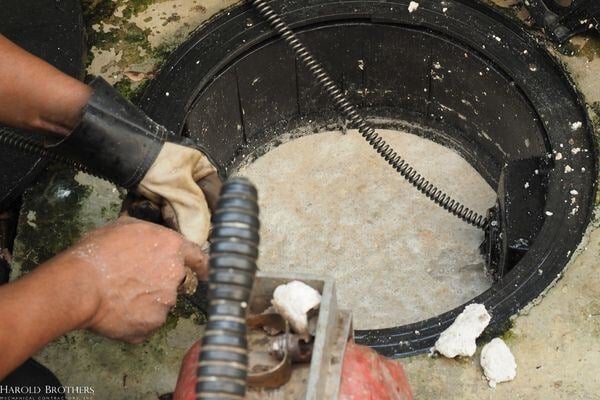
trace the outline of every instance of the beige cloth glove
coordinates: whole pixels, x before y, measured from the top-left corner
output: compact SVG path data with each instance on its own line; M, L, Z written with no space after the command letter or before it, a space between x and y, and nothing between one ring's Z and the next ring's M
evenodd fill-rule
M202 246L208 239L210 227L210 208L216 205L221 185L217 170L205 155L199 150L167 142L161 150L157 158L140 183L137 188L138 193L154 203L160 205L164 222L172 228L180 232L188 239Z

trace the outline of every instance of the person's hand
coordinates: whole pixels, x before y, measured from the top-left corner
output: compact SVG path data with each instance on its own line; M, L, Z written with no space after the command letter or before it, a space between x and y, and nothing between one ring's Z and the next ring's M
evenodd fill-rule
M200 245L204 244L208 238L210 226L210 209L214 210L221 187L221 181L215 167L201 151L173 143L165 143L156 159L138 186L136 191L144 197L160 206L164 222L170 227L180 232L188 239Z
M40 265L33 271L7 284L0 285L0 355L0 380L51 341L73 330L88 329L110 338L136 343L142 342L150 333L162 325L170 308L175 305L178 288L192 268L200 279L207 279L207 257L198 246L186 240L179 233L161 226L129 218L120 218L117 222L89 233L80 242Z
M104 336L133 343L140 343L151 333L164 323L168 312L175 304L179 285L183 282L186 275L186 267L193 269L200 279L207 280L207 257L198 246L186 240L178 233L163 227L131 218L120 218L117 222L91 232L81 241L57 257L57 262L78 264L94 289L89 295L94 297L93 306L87 313L86 322L80 327L89 329Z
M221 183L214 165L202 151L169 142L178 142L182 139L154 121L101 78L93 79L88 86L61 72L49 64L20 48L0 34L0 122L15 127L49 133L44 142L49 151L85 167L87 171L105 178L126 189L135 190L161 207L164 221L193 242L203 246L208 237L210 222L210 210L219 193Z

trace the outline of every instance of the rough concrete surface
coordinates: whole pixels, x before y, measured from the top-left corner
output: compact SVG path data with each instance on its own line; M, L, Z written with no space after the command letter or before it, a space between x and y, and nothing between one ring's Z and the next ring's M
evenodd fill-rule
M491 281L485 276L483 262L478 248L483 239L483 231L462 223L418 192L373 151L356 130L343 135L339 132L328 132L306 136L280 145L241 170L239 174L248 177L258 186L261 211L261 251L259 266L264 271L301 271L335 277L340 305L353 311L355 327L359 329L391 327L432 317L471 299L491 286ZM455 152L433 142L407 133L381 130L381 136L396 149L402 149L403 157L426 177L473 209L483 213L494 204L496 195L479 174Z
M562 280L535 306L515 319L514 326L504 338L515 357L517 364L517 375L514 381L500 384L494 389L489 388L479 364L480 350L470 359L459 360L421 356L402 360L417 399L492 399L496 400L513 399L572 399L591 400L600 399L600 381L597 376L600 369L600 279L596 270L600 249L600 230L595 230L590 234L588 246L572 263Z
M517 378L512 382L500 384L495 390L488 387L479 365L479 352L471 360L452 360L422 356L401 360L405 366L417 399L600 399L600 282L596 269L600 248L600 231L593 227L590 231L587 246L574 260L562 280L536 305L515 319L513 328L504 337L517 360ZM170 51L194 29L218 10L233 4L235 0L83 0L91 51L88 72L105 76L127 96L134 97L154 74ZM58 340L38 355L38 359L52 366L65 385L83 384L96 386L95 399L151 399L173 388L180 358L187 347L203 331L193 316L174 318L145 346L126 346L81 333L74 333ZM27 194L21 218L15 257L19 270L27 270L68 245L85 231L113 219L118 209L119 195L108 185L84 176L67 176L64 171L50 173ZM570 71L574 80L586 98L592 117L600 123L600 40L596 35L574 38L567 46L551 49ZM361 282L369 273L363 271L360 276L341 270L333 270L342 287L352 288L353 280L365 297L370 293ZM358 211L352 203L344 205L362 216L372 213L382 215L390 208L391 194L385 190L380 195L384 205ZM523 20L528 16L516 0L496 0L509 13ZM309 261L305 253L287 254L299 269L326 267ZM340 172L331 189L339 191L350 190L346 177ZM476 237L466 230L461 233L466 239L454 249L471 249ZM419 278L434 284L433 290L450 290L440 282L422 273ZM420 299L418 311L426 313L437 311L428 301ZM368 249L373 240L362 236L355 244L359 249ZM265 244L263 263L282 255L269 254L271 244ZM469 265L469 255L455 254L457 265ZM378 288L379 303L375 308L385 308L388 297ZM375 265L371 251L365 251L363 265ZM390 261L397 253L392 249L380 249ZM469 229L453 223L443 235L452 235L451 229ZM417 253L419 242L429 238L417 235L413 251ZM343 243L335 243L332 238L324 238L341 252ZM395 282L392 288L396 293L408 290ZM74 190L65 195L65 180ZM402 214L397 214L388 219L399 222ZM356 222L348 219L342 221L352 228ZM293 228L299 231L310 228L299 224ZM482 201L475 208L480 210L488 204ZM403 306L407 309L415 306L407 301ZM434 255L428 255L431 265L435 262ZM323 222L314 217L317 228ZM357 311L357 323L364 317ZM319 232L311 231L312 237L319 237ZM325 251L325 243L320 243L320 251ZM410 251L410 242L402 245ZM418 225L426 233L426 225ZM463 188L458 188L456 193L462 194ZM375 323L381 315L374 314ZM354 262L352 268L361 268Z

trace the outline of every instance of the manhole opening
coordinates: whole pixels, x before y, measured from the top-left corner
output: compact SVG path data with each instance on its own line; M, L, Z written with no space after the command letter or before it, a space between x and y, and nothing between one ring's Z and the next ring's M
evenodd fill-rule
M483 231L463 223L457 223L456 218L431 202L388 166L364 141L356 130L346 132L328 131L295 138L273 147L258 149L262 156L237 168L238 173L251 179L261 192L261 270L276 272L301 272L335 276L339 302L353 311L353 324L356 329L380 328L420 321L461 305L491 287L492 279L485 271L483 258L479 250L483 237ZM379 130L386 141L404 152L409 163L457 198L468 199L471 206L484 210L493 206L496 200L496 193L471 166L455 152L432 141L398 130Z
M494 246L486 248L501 278L473 298L490 309L493 318L490 330L500 329L509 317L541 293L561 273L581 239L591 212L596 169L593 142L585 109L566 76L549 55L518 26L486 8L457 2L422 1L417 12L409 13L402 2L361 1L357 2L323 1L317 6L306 0L273 2L297 33L377 128L413 133L405 142L401 133L388 132L403 155L419 154L427 175L442 188L453 170L461 201L469 205L485 192L486 185L492 188L501 207L502 231L492 232ZM356 174L370 174L368 166L353 171L352 134L322 133L347 129L327 99L292 53L249 6L242 3L213 19L177 50L144 95L143 106L155 119L172 129L201 140L221 163L233 171L255 159L246 169L256 168L257 177L274 176L266 185L285 177L285 159L269 168L268 158L300 144L314 148L313 154L304 147L305 156L287 164L304 163L314 169L310 161L328 148L331 173L345 181L348 191L328 194L347 205L356 190ZM387 355L398 356L426 350L463 307L448 298L448 305L437 316L407 325L412 319L389 315L390 326L358 331L357 339ZM387 241L383 249L376 247L378 237L367 243L347 270L338 264L340 280L360 280L375 255L406 260L411 238L399 234L397 248ZM395 204L377 204L381 235L390 233L419 213L434 226L442 224L441 213L415 210L416 204L403 205L401 196ZM409 303L419 288L403 293L407 280L370 288L362 294L366 300L373 293ZM458 154L479 175L480 183L468 189L466 173L449 167L448 154ZM287 215L287 241L308 232L298 219L306 210L299 210L296 220ZM302 254L284 250L278 256L296 262L297 271L307 270L320 259L307 259L300 263ZM392 178L380 175L381 192L401 190ZM361 229L360 221L347 222L346 230ZM435 241L441 244L444 232L434 227ZM351 250L352 238L347 236L340 245ZM337 219L331 219L331 224L345 222L342 209ZM357 235L364 242L367 226ZM386 231L381 220L388 219L391 226ZM448 216L448 224L464 225ZM340 160L347 151L347 166ZM304 191L300 181L294 191ZM490 206L485 200L476 207ZM439 158L443 164L425 158ZM300 138L290 141L295 132ZM464 258L466 250L457 250Z

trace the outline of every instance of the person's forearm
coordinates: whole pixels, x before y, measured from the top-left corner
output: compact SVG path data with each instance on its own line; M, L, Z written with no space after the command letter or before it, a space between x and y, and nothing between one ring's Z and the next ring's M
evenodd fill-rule
M90 95L90 89L84 84L60 71L44 61L36 57L17 46L0 34L0 123L14 127L35 131L44 132L60 136L67 136L76 125L83 109Z
M10 372L54 339L70 331L84 326L96 307L93 284L84 279L85 274L78 273L77 268L86 268L86 265L75 265L59 256L49 262L38 267L35 271L12 283L0 286L0 381Z

